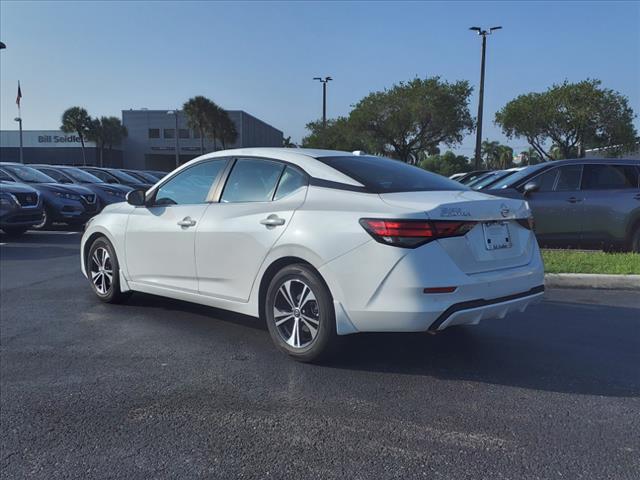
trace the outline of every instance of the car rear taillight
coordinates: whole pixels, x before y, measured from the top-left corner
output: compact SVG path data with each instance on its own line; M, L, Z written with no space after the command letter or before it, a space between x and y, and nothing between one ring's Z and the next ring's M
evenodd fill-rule
M475 226L477 222L469 221L448 221L436 220L432 221L420 220L371 219L360 219L360 223L367 232L377 241L384 244L407 248L414 248L436 239L450 237L463 236Z
M534 218L532 216L524 219L517 219L517 222L523 227L532 231L534 230L535 226Z

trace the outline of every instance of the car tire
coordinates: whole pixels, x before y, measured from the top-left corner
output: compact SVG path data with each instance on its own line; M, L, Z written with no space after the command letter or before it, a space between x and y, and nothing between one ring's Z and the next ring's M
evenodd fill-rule
M635 229L631 236L630 245L630 250L631 252L640 253L640 225L638 225Z
M98 298L105 303L120 303L126 300L130 296L130 292L122 292L120 286L119 265L115 250L110 242L104 237L100 237L93 242L89 250L86 261L86 269L88 278L92 289Z
M45 230L49 228L52 224L52 216L50 211L48 207L44 207L46 208L43 208L43 218L41 222L42 223L37 224L32 227L34 230Z
M266 294L264 315L270 335L278 348L300 362L316 362L327 359L337 352L339 339L336 329L335 314L332 297L329 290L323 280L314 270L303 264L293 264L283 268L272 278Z
M17 237L22 235L30 228L28 227L3 227L2 229L7 236L12 237Z

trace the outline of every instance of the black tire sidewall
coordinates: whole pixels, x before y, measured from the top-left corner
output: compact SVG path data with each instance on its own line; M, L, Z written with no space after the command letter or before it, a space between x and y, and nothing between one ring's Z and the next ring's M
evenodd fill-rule
M114 303L118 301L122 298L122 293L120 290L119 265L115 250L110 242L104 237L100 237L93 242L89 250L86 261L86 266L87 274L92 289L95 295L102 301L108 303ZM110 289L105 295L100 294L96 289L91 279L91 268L92 256L95 250L100 247L106 248L110 256L113 272L113 277Z
M329 290L322 279L310 268L301 264L295 264L284 267L273 277L268 288L265 301L265 309L263 313L270 334L277 347L282 351L300 361L307 362L317 361L327 357L337 342L337 336L333 300ZM314 294L320 310L320 323L318 333L311 345L303 348L295 349L288 345L281 336L274 322L273 311L276 293L284 282L293 279L299 279L303 281L310 287Z

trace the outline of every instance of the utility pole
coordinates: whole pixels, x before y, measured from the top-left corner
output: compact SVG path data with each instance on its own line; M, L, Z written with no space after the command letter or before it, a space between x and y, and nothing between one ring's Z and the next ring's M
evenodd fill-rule
M491 35L493 31L502 29L501 25L496 27L492 27L488 30L484 30L479 27L470 27L470 30L476 31L478 35L482 36L481 70L478 110L475 155L475 168L476 170L480 169L481 157L482 132L483 114L484 81L485 77L486 36Z
M327 84L328 82L334 80L329 76L323 78L321 77L314 77L314 80L317 80L321 82L323 87L323 105L322 112L323 128L326 128L326 94Z

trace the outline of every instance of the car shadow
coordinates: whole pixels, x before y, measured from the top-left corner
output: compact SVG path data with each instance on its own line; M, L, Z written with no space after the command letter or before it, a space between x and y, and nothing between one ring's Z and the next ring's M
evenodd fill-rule
M341 337L342 345L341 353L323 366L334 369L432 377L444 380L475 382L561 393L629 397L640 397L640 321L637 309L583 305L579 303L544 302L531 308L525 313L498 320L488 320L477 326L450 328L436 335L421 333L368 333ZM193 314L180 318L182 327L203 335L221 334L210 322L221 321L266 332L263 341L270 342L265 324L253 317L213 308L136 292L126 303L131 306L162 308L170 311ZM602 328L602 315L606 315L609 324L607 329Z

